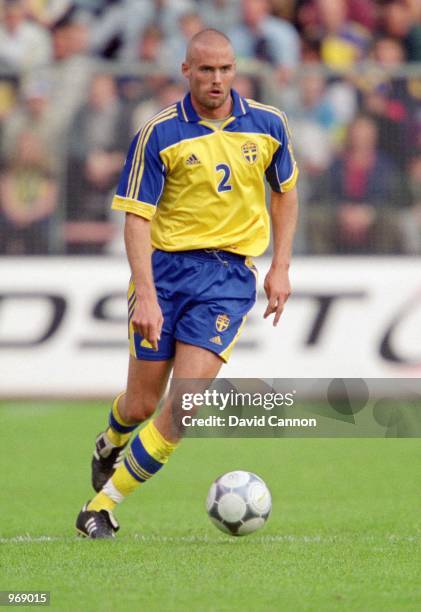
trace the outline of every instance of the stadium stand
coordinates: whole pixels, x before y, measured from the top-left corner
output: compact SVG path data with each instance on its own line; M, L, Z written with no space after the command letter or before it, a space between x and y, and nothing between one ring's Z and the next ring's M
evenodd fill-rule
M301 172L300 193L302 212L295 252L303 254L421 254L421 9L417 0L179 0L3 0L0 5L0 254L122 254L121 232L116 231L117 220L110 212L111 197L130 137L151 115L182 96L185 88L178 66L182 60L186 41L203 27L219 27L231 37L238 56L239 72L236 85L240 93L281 108L288 113Z

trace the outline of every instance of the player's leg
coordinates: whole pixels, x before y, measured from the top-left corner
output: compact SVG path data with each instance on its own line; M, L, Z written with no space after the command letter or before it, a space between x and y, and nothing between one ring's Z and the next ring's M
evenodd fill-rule
M140 485L150 478L162 468L177 445L180 437L172 435L173 412L174 408L170 394L165 401L161 414L157 417L156 422L152 420L142 429L132 442L126 457L109 480L102 489L80 513L77 524L85 520L95 520L100 513L103 519L108 525L108 531L111 532L109 524L116 524L115 531L118 527L111 513L115 506L122 501ZM219 356L203 348L183 343L177 342L174 364L174 377L192 379L214 379L218 372L223 362ZM107 524L103 530L107 531Z
M109 416L109 426L105 431L98 435L92 460L92 487L98 492L112 475L122 459L126 445L137 426L151 416L155 410L165 390L168 380L172 365L172 360L153 361L139 360L130 355L129 361L127 389L114 400Z
M153 421L153 424L161 436L171 444L176 445L182 436L182 429L179 416L181 415L181 396L184 392L195 393L200 393L205 390L217 375L224 362L217 354L204 348L177 341L177 351L173 374L173 379L170 392L164 403L161 411Z
M175 354L174 377L192 380L196 392L202 383L200 379L213 379L217 374L223 362L227 361L243 327L247 313L255 302L255 277L242 257L228 254L220 255L196 252L193 256L158 253L158 262L165 263L165 289L168 294L170 284L177 288L177 295L188 296L180 302L173 294L173 299L164 301L165 310L164 317L168 327L160 341L160 350L166 358ZM94 521L100 515L109 517L108 528L109 536L113 535L111 527L112 508L162 468L177 445L181 432L174 425L174 414L179 408L173 394L164 403L162 414L146 425L134 439L125 459L95 498L89 503L89 512L83 512L87 521ZM137 357L148 359L147 355L140 357L141 351L148 351L148 347L131 336L131 352L134 348ZM174 348L174 337L179 341ZM159 274L154 282L160 282Z
M182 437L181 418L182 407L181 398L183 392L196 393L203 392L217 375L223 363L222 359L215 353L201 347L177 341L173 375L170 391L164 402L161 412L144 427L134 439L123 463L110 480L104 487L104 492L109 491L111 499L118 502L160 470L166 463ZM115 486L121 495L113 495L112 486Z
M149 361L142 359L138 360L130 355L127 389L113 404L113 418L118 420L118 424L122 427L131 427L136 428L138 423L147 418L154 412L165 390L172 367L172 359L159 361ZM83 507L77 518L76 527L80 534L93 538L103 538L112 537L118 529L117 523L109 510L113 507L108 498L101 490L103 486L91 503L95 501L93 509L88 501ZM93 480L97 481L104 476L104 464L98 461L95 467L93 461ZM118 467L117 465L106 466L111 472L105 483L111 477ZM127 440L122 447L115 447L120 454L127 443ZM115 423L112 430L119 433L118 428L114 430ZM123 434L130 436L132 431ZM110 418L110 424L115 422ZM94 474L95 469L99 473Z

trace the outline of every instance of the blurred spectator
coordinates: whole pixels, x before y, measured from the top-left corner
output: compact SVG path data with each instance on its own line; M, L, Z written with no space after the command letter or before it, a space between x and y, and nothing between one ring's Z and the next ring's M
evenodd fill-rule
M109 221L109 193L114 186L123 164L130 138L128 120L123 111L112 75L97 75L90 84L88 100L76 114L69 133L69 153L67 177L67 222L65 228L65 239L68 253L100 253L112 236L112 227Z
M240 96L247 98L257 99L261 97L259 94L260 84L256 78L238 72L233 83L233 88L238 92Z
M50 168L55 170L58 154L58 138L51 119L50 87L48 81L29 77L29 80L23 83L21 92L20 103L15 106L5 125L2 137L2 160L7 162L16 155L16 148L19 137L22 132L30 132L36 135L38 141L42 147Z
M26 14L29 18L45 27L49 28L53 27L55 23L62 19L72 11L73 11L77 2L76 0L24 0L25 10ZM103 2L103 0L98 0L99 2Z
M321 63L321 44L318 39L307 36L301 39L301 63L304 64Z
M132 117L135 109L141 102L149 99L155 95L155 91L154 82L151 87L151 84L148 79L132 76L117 77L118 91L124 110L125 117Z
M421 152L409 160L408 165L407 184L409 195L410 208L402 214L401 227L403 237L403 249L405 253L421 255Z
M298 80L298 87L293 88L295 95L288 109L289 116L300 120L305 119L315 123L325 130L329 130L334 127L336 119L334 109L327 95L327 84L326 79L320 71L307 72Z
M26 17L24 4L23 0L5 0L3 7L3 18L0 27L0 64L4 64L9 67L17 69L28 69L47 64L51 57L51 46L49 34L44 28L32 22Z
M119 86L121 96L125 104L127 116L132 116L138 106L144 101L147 105L151 103L151 99L155 97L159 91L167 85L168 81L168 70L172 63L169 59L163 33L161 29L155 25L150 25L145 28L138 42L138 47L133 49L137 54L130 59L141 67L149 67L148 71L140 77L131 76L120 79ZM181 63L176 68L176 73L181 76Z
M357 106L355 91L345 79L328 80L323 70L318 67L310 70L308 66L291 87L284 88L279 97L279 106L285 110L291 122L296 144L296 153L302 147L303 159L308 159L312 166L314 161L314 169L324 170L331 157L332 150L342 138L343 130L354 117ZM318 145L316 139L320 139Z
M372 33L376 28L379 10L377 2L374 0L347 0L348 18L351 22L355 22L360 24Z
M415 108L413 115L413 124L411 127L411 131L413 135L413 139L414 149L421 150L421 95L420 78L411 78L408 83L408 91L413 97Z
M350 66L363 59L366 55L369 47L370 37L370 32L359 24L353 22L348 19L348 9L346 0L316 0L316 4L320 23L321 55L322 61L328 65L335 68L345 68Z
M127 51L124 59L131 62L137 62L139 61L143 63L154 64L162 66L165 64L166 41L163 32L159 26L155 24L150 24L142 30L136 43Z
M418 13L418 22L414 15L414 8L407 3L401 0L389 0L383 8L382 21L382 25L384 34L392 38L400 39L405 49L405 54L408 61L421 62L421 26L419 20L420 15Z
M406 60L405 50L400 40L389 36L379 36L374 42L372 54L373 60L384 67L391 68L396 68L402 65Z
M237 24L238 20L238 14L240 10L240 0L200 0L198 4L198 9L203 21L207 27L213 28L224 31L231 28Z
M154 8L152 0L119 0L117 1L107 2L102 11L90 22L89 50L91 54L95 54L107 58L121 57L127 59L136 54L137 41L144 28L152 23L154 19Z
M0 253L9 255L32 254L46 254L49 250L49 242L52 217L57 205L57 186L44 153L43 146L34 133L25 131L20 133L17 143L15 155L7 164L0 178Z
M177 19L186 12L195 10L196 3L192 0L178 0L174 2L167 0L120 0L116 2L111 2L105 11L91 22L90 51L110 58L109 48L116 50L113 56L125 60L131 60L137 53L138 41L145 28L153 24L161 28L166 38L177 33Z
M243 58L255 58L269 63L277 69L281 78L287 77L298 64L300 56L300 43L298 35L294 27L288 22L270 15L270 8L268 0L241 0L242 22L227 31L238 57Z
M277 17L288 21L293 22L296 10L296 5L299 4L299 0L270 0L270 4L271 14Z
M53 62L46 68L35 72L33 77L48 82L51 92L51 120L57 133L64 138L70 122L74 114L83 102L85 93L88 88L94 66L93 60L86 55L88 40L88 28L84 23L67 19L55 25L52 33L53 55Z
M379 134L379 149L390 156L394 162L403 168L413 147L412 137L413 109L416 104L408 90L408 79L394 74L392 69L400 67L405 58L405 53L401 40L388 37L379 37L374 45L372 55L377 64L388 70L382 71L374 70L365 74L359 82L359 86L362 92L362 108L375 119Z
M348 125L355 116L358 105L358 100L357 93L349 78L340 79L330 79L329 82L326 93L326 97L332 106L336 117L336 129L342 131L344 127ZM342 138L342 134L337 132L334 136Z
M412 18L414 22L418 22L421 21L421 5L419 1L420 0L403 0L404 4L408 7L411 13Z
M304 0L297 6L296 17L297 26L301 34L304 49L307 56L312 49L314 54L319 43L322 61L335 68L342 68L350 66L364 58L368 48L370 39L374 30L378 12L377 5L373 0Z
M333 106L326 95L326 80L320 72L313 71L305 73L292 88L285 89L282 96L280 105L287 113L291 126L291 130L294 135L294 148L302 170L313 175L318 175L325 171L331 159L333 138L331 133L336 124L336 118Z
M162 29L167 39L178 32L178 21L181 16L187 13L195 12L197 6L195 0L177 0L175 3L174 0L148 0L150 4L152 4L154 13L153 16L153 22L157 23ZM130 0L136 4L137 0Z
M148 63L162 66L164 62L165 44L164 35L161 29L157 26L153 24L145 28L140 39L137 54L133 59L140 61L142 63Z
M13 77L9 78L4 78L0 79L0 130L3 126L3 123L14 111L16 107L18 94L18 86L17 79Z
M132 132L135 133L152 117L161 110L183 98L185 94L185 88L181 82L172 81L168 81L166 85L162 87L157 91L155 96L149 98L144 101L135 108L132 117Z
M350 126L346 145L343 152L335 159L329 171L326 193L313 194L313 201L322 203L326 200L330 202L333 212L324 208L321 213L316 209L314 214L310 212L309 227L312 240L317 249L332 249L339 253L396 253L401 249L398 228L393 210L400 206L399 191L402 187L399 171L389 159L376 148L378 135L375 122L367 116L358 116Z
M177 32L167 39L166 52L166 65L179 74L181 73L181 63L185 60L186 48L189 41L193 36L202 30L205 29L206 25L199 14L195 12L190 12L179 16Z

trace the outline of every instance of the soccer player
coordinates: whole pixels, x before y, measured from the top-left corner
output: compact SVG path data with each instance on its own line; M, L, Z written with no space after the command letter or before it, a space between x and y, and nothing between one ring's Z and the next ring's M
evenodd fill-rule
M265 204L264 175L271 186L271 215L274 249L271 265L263 283L268 302L264 317L273 314L276 327L290 292L288 271L297 216L296 182L298 173L293 154L285 115L276 108L242 98L231 88L235 74L235 58L229 39L217 30L207 29L195 35L189 43L182 71L189 83L190 91L185 98L154 116L136 135L131 145L112 206L125 212L125 243L132 274L128 292L128 311L130 350L127 388L113 403L107 429L98 436L92 462L92 484L97 493L82 509L77 518L76 527L79 533L91 538L112 538L119 527L112 513L116 506L164 466L180 440L180 430L175 427L171 394L163 403L160 413L136 434L123 460L123 454L135 429L153 414L166 388L171 371L174 379L214 379L232 351L256 298L256 280L255 269L250 257L260 255L268 246L270 223Z

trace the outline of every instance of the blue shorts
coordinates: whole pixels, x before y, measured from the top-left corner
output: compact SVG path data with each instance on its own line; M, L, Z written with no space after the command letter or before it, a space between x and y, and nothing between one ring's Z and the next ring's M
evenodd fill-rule
M256 301L256 269L250 258L219 250L202 250L171 252L155 250L152 256L153 275L159 303L163 314L164 321L157 352L133 327L131 320L134 310L136 298L134 284L131 279L128 292L128 315L130 350L131 354L138 359L153 360L167 360L174 357L176 340L210 350L220 356L223 361L227 361L244 325L248 313Z

